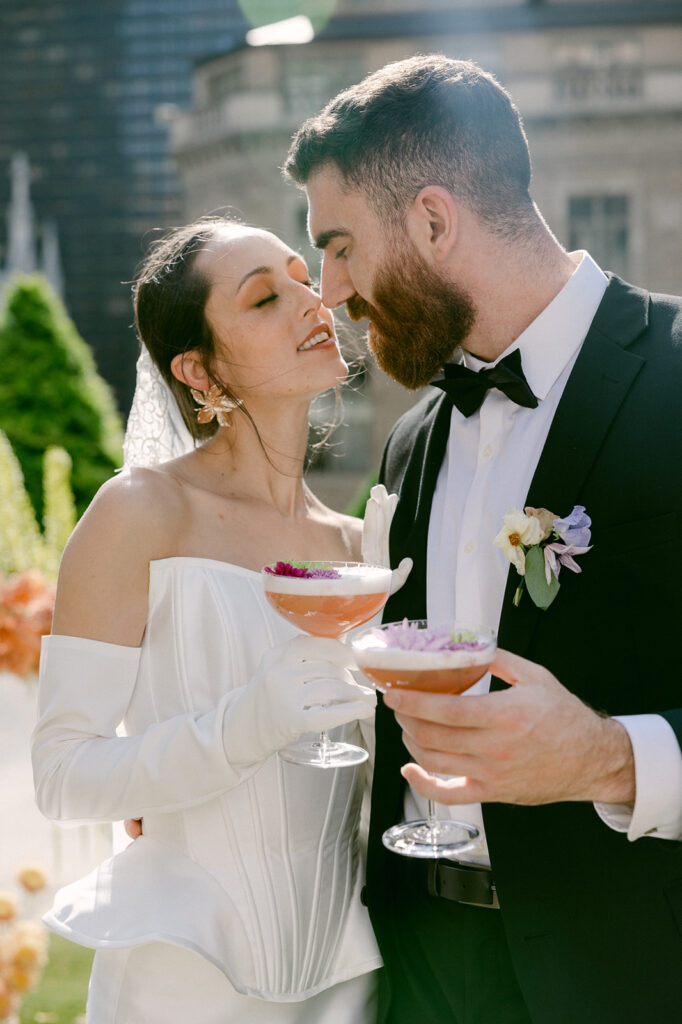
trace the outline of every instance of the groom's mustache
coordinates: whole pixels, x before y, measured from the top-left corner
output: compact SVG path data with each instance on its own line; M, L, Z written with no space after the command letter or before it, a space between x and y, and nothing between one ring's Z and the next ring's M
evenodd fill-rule
M364 318L373 319L376 314L375 308L368 303L358 295L356 293L346 301L346 307L349 317L354 321L358 321Z

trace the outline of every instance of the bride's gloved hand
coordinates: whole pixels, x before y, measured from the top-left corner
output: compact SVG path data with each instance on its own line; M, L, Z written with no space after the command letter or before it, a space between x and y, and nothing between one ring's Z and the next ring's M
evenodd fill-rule
M390 566L389 541L390 526L398 499L396 494L389 494L382 483L371 488L370 497L366 504L362 542L362 558L366 563L383 566ZM403 558L392 574L390 593L394 594L403 586L413 566L412 558Z
M337 640L301 635L266 652L255 674L225 715L223 727L223 740L227 756L232 764L250 764L263 759L299 738L302 733L325 731L346 723L373 717L376 700L374 690L356 684L347 668L354 665L351 651Z

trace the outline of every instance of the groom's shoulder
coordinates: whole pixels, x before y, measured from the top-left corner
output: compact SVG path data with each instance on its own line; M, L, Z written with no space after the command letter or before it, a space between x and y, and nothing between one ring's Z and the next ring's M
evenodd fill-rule
M657 293L650 293L649 326L655 337L668 344L677 358L682 357L682 297L674 295Z
M644 355L654 354L665 359L666 355L677 361L682 355L682 296L654 292L629 283L609 272L609 284L595 322L606 327L606 333L617 338L621 335L634 337L636 350L642 347Z

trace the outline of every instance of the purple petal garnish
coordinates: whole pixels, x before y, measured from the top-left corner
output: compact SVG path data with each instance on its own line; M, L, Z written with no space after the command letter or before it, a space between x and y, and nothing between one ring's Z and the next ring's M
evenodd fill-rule
M391 624L383 629L372 629L369 634L388 647L413 651L435 652L465 650L478 651L488 647L488 642L479 638L473 633L462 631L455 632L447 627L431 627L421 628L405 619L401 624Z

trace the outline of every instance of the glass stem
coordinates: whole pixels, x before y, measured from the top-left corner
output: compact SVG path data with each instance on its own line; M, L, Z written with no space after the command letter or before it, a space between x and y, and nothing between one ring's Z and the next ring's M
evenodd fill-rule
M320 760L324 763L328 758L328 750L331 744L329 737L326 731L322 731L319 736L320 754Z
M435 836L440 830L440 824L437 817L435 803L433 800L429 799L428 802L426 826L429 832Z

